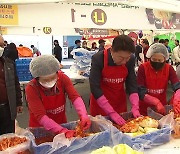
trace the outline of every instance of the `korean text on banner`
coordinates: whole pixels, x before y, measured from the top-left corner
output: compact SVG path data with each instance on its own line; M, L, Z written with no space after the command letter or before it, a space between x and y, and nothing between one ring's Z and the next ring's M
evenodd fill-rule
M18 6L16 5L0 5L0 25L18 25Z

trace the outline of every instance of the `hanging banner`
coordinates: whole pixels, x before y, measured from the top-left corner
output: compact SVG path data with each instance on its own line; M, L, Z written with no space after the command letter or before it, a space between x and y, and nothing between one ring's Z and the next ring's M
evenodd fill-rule
M118 30L108 29L104 29L88 28L75 28L75 32L81 34L79 35L83 35L83 39L89 40L100 39L105 39L114 38L114 37L119 35L120 34Z
M7 35L7 27L0 27L0 34L3 35Z
M23 5L19 5L19 26L24 27L44 27L44 25L53 29L52 34L59 34L63 29L78 28L86 28L107 29L153 29L153 25L148 24L145 12L145 8L141 8L137 6L131 6L123 4L115 3L89 3L85 4L73 3L68 3L64 2L62 3L35 4Z
M67 3L64 2L60 3L37 4L21 5L18 6L19 14L19 26L24 27L39 27L43 28L45 25L52 28L53 30L50 34L59 34L66 29L71 29L78 28L82 29L85 28L92 29L90 28L99 29L128 29L145 30L168 29L180 29L180 14L176 13L167 12L159 10L149 9L137 6L132 6L124 4L118 3ZM0 17L0 24L1 22L2 19ZM48 34L51 31L47 31Z
M0 25L18 25L18 6L16 5L0 5Z
M89 8L96 7L98 6L100 8L93 9L90 13L92 22L96 25L101 26L105 25L109 27L115 27L118 25L120 29L152 29L180 29L180 14L154 9L142 8L142 7L126 5L127 4L115 3L75 3L75 5L73 9L71 9L72 23L75 23L79 21L79 20L78 16L80 16L85 19L88 15L84 13L85 14L82 14L78 15L78 11L79 13L77 6L82 7L88 7L89 5ZM87 10L90 11L90 9Z
M103 29L89 28L75 28L76 33L79 33L81 35L111 35L112 37L112 35L116 36L119 35L119 31L111 29Z

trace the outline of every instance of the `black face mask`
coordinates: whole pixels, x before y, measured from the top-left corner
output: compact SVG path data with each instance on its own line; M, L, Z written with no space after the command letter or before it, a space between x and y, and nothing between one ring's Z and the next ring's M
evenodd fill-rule
M156 62L150 61L151 65L155 70L159 70L162 69L165 63L166 62L160 63L162 62Z

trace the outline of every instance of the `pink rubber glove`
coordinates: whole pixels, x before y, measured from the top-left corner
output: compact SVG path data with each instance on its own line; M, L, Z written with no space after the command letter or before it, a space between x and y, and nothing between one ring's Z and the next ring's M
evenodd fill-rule
M129 97L129 99L131 103L132 108L131 111L132 112L134 117L136 118L140 116L141 116L139 110L139 97L137 93L132 93Z
M90 118L88 116L84 103L81 97L78 97L73 103L74 106L80 118L80 127L84 130L86 130L90 128L91 124Z
M68 130L65 134L65 135L66 138L70 138L74 137L75 133L76 133L75 130Z
M68 130L68 129L63 127L58 124L53 120L51 119L46 115L44 115L40 120L39 122L46 130L51 131L56 134L61 133L65 133L65 136L68 138L73 137L75 133L75 131L73 130Z
M165 113L165 108L160 101L160 100L155 97L151 96L147 94L144 96L144 101L149 104L152 105L154 105L159 113L164 115Z
M178 89L175 93L173 101L173 108L176 114L180 114L180 89Z
M110 116L110 117L113 121L119 125L121 125L125 124L125 120L115 111L109 103L105 96L103 94L101 97L97 99L97 101L98 105L102 108L107 115Z

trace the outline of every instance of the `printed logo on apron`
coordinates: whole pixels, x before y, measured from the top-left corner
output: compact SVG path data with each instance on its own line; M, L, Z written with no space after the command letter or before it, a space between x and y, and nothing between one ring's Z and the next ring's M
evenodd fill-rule
M58 114L64 111L65 108L64 105L61 106L55 109L52 110L48 110L45 112L53 114Z

